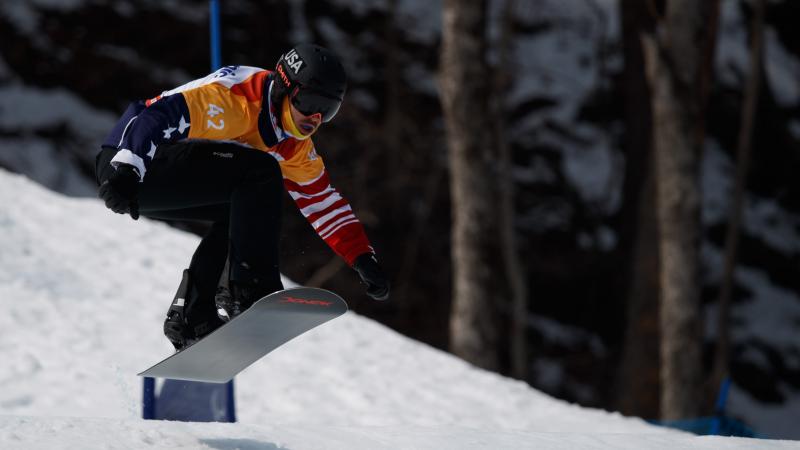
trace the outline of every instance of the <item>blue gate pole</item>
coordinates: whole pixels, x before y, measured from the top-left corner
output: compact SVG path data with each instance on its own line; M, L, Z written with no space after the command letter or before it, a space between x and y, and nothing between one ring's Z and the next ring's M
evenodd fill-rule
M227 420L232 423L236 421L235 406L234 380L230 380L227 384L226 389L227 395L227 399L226 410Z
M220 21L219 0L209 0L210 16L210 30L211 66L211 72L215 71L221 67L221 55L220 32Z
M155 379L150 377L143 377L143 419L150 420L155 419Z
M725 413L725 409L728 397L731 381L730 377L726 377L722 381L718 395L717 401L715 407L715 415L711 425L710 435L719 435L722 421Z

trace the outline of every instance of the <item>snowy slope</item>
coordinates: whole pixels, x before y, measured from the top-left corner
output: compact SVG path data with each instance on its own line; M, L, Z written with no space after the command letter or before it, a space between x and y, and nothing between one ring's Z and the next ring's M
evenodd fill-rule
M289 343L248 369L237 380L238 424L184 424L140 421L141 382L134 374L169 353L170 346L160 333L162 316L198 238L144 219L138 222L107 212L98 200L69 198L47 191L27 179L0 171L0 350L0 448L165 448L270 449L337 448L360 449L401 448L800 448L800 443L723 438L701 438L648 425L640 420L566 404L519 383L473 367L449 355L406 338L352 312Z
M369 449L375 450L415 449L420 450L463 449L509 450L514 449L604 449L627 450L658 449L668 450L683 449L781 449L799 448L790 441L762 441L717 437L697 437L681 434L613 433L589 432L555 433L539 431L475 429L455 426L443 427L382 427L352 426L334 427L323 424L325 417L311 417L303 424L210 424L167 422L155 422L113 419L5 417L0 416L0 442L4 449L39 449L46 450L63 448L89 450L160 448L174 450L216 449L225 450Z

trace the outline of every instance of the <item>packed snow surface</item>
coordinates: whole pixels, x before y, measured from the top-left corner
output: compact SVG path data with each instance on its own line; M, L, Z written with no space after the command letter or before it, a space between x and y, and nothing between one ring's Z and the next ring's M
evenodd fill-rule
M135 374L169 354L172 348L161 334L162 318L199 238L152 221L111 214L98 200L68 198L48 191L25 178L0 171L0 343L0 449L397 449L607 448L638 449L800 448L797 442L695 436L648 425L642 420L568 404L547 396L521 383L475 368L453 356L408 339L375 322L351 312L288 343L237 376L236 389L239 424L219 424L148 421L141 420L141 381Z

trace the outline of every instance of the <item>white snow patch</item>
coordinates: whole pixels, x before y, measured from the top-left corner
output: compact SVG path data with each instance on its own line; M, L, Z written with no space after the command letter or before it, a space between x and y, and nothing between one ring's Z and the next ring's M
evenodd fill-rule
M755 343L764 344L783 355L800 355L800 342L797 335L797 325L800 321L800 297L794 292L779 286L772 282L766 272L760 268L738 265L735 270L734 275L736 282L750 290L750 295L742 301L733 304L731 314L731 332L733 341L746 344ZM720 249L707 244L703 246L703 257L709 283L718 284L721 277L723 266L723 255ZM707 339L716 339L718 325L718 305L713 304L706 308L705 314L707 318ZM747 361L766 369L770 366L758 347L748 348L744 356ZM784 363L789 370L800 370L800 358L785 358Z
M778 38L777 33L774 29L769 28L765 30L765 39L764 60L767 79L777 103L787 109L797 105L800 100L800 62L785 49Z
M706 141L701 163L702 215L702 221L705 225L709 225L727 221L731 202L731 197L733 190L733 174L735 169L731 160L716 140L709 138Z
M552 133L546 130L541 130L538 136L539 143L546 143L562 150L564 154L561 160L562 164L562 172L571 185L575 187L583 200L588 204L598 206L602 210L608 213L612 213L620 207L622 186L624 179L621 175L624 170L624 159L621 154L612 147L611 137L603 131L593 126L585 125L571 125L571 131L585 144L573 142L556 133Z
M425 1L413 0L398 0L395 4L395 10L392 15L392 20L395 21L395 26L402 30L407 38L423 44L433 45L440 35L442 19L441 14L442 4L441 0L429 0ZM350 9L355 15L363 17L373 11L380 11L388 14L390 5L387 0L334 0L330 2L340 7Z
M783 354L791 354L800 350L800 342L797 335L797 323L800 323L800 297L794 292L776 285L770 279L767 272L757 267L744 266L739 264L734 273L736 281L751 291L750 297L739 303L735 303L732 314L734 318L733 329L735 340L741 342L751 339L756 339L766 343L771 347L779 350ZM719 248L705 244L702 253L709 283L719 283L723 267L723 254Z
M533 98L544 98L557 100L559 104L551 111L551 116L562 121L574 119L575 114L588 93L598 86L598 79L602 66L597 58L599 46L606 46L621 34L616 16L617 0L607 0L592 2L565 2L546 0L532 4L523 2L518 5L516 15L522 20L533 23L544 22L554 25L549 31L530 36L522 36L515 43L512 72L526 75L517 78L508 98L509 105L515 105ZM598 54L606 55L605 51Z
M715 70L720 81L728 86L737 87L742 84L742 77L747 73L749 61L748 37L747 32L748 27L744 17L742 16L739 1L721 1L720 5L719 32L715 54Z
M59 149L53 141L35 137L28 136L21 138L0 138L0 166L10 168L17 172L24 173L33 180L49 188L68 195L77 196L95 196L97 188L95 184L84 176L71 168L74 162L70 153Z
M800 416L800 391L783 384L778 388L787 400L784 404L770 406L758 401L747 392L733 383L730 390L727 411L731 414L740 418L766 437L773 436L781 436L792 439L800 439L800 430L796 427ZM800 448L800 442L794 441L793 444Z
M87 138L96 140L97 146L117 120L112 114L100 111L90 106L74 94L64 88L46 89L33 88L15 83L10 85L0 86L0 127L24 130L32 130L38 128L49 127L65 123L78 135Z
M747 194L744 201L742 226L744 232L751 236L759 238L766 244L777 250L800 253L800 218L783 208L773 199L760 197L752 194ZM703 197L702 219L705 226L728 222L732 200L735 167L729 156L723 152L716 140L708 140L703 157L701 178Z
M92 160L106 134L114 126L116 116L92 107L69 91L61 88L51 89L38 89L13 82L0 87L0 128L13 131L12 137L0 137L0 164L12 170L26 173L35 180L51 188L71 195L94 196L97 190L93 182L75 170L75 160ZM43 136L42 132L49 133L55 131L61 133L60 127L65 127L63 135L56 139Z
M743 77L747 76L749 70L750 58L749 40L747 19L743 16L739 1L722 1L720 7L720 29L715 58L715 67L718 78L723 84L737 88L743 85ZM767 26L764 32L764 63L767 81L779 105L788 108L795 106L800 100L800 62L790 54L781 43L774 28Z
M351 312L285 345L246 370L238 379L236 392L241 424L153 422L138 419L141 380L133 375L170 352L170 346L161 333L163 314L199 239L144 218L138 221L108 212L98 200L66 198L40 188L23 177L0 173L0 294L3 363L0 368L0 442L3 448L22 449L80 448L85 449L126 448L170 449L189 448L341 449L602 448L659 449L687 447L702 449L733 448L791 448L794 443L727 438L701 438L649 425L643 421L557 401L521 383L473 367L459 359L402 336L377 323ZM122 236L128 245L118 245Z
M790 354L800 351L800 340L798 340L797 325L800 321L800 298L793 292L777 286L770 281L767 273L761 270L750 268L737 268L736 277L746 286L754 291L750 300L735 306L732 316L742 322L750 318L758 317L758 320L751 320L747 327L733 327L733 333L736 341L740 342L754 338L767 344L782 354ZM800 370L800 367L793 367L794 370Z
M800 218L780 206L774 199L757 197L752 195L748 195L744 215L744 229L749 235L758 237L765 243L775 249L796 254L800 252L800 237L797 232L800 228Z
M58 10L65 12L73 10L86 4L89 0L13 0L5 3L0 13L10 19L13 24L23 32L27 34L34 34L39 28L40 13L37 8L42 8Z

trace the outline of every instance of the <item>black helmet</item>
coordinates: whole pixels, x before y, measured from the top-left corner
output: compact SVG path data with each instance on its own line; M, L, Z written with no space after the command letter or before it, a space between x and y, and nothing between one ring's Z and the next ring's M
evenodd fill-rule
M328 122L336 115L343 100L347 84L345 71L338 57L328 49L312 44L299 44L280 57L276 66L275 81L272 88L271 99L273 105L279 109L284 96L288 95L291 102L297 110L306 115L321 113L323 122Z

